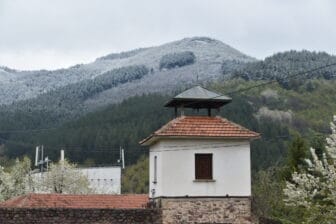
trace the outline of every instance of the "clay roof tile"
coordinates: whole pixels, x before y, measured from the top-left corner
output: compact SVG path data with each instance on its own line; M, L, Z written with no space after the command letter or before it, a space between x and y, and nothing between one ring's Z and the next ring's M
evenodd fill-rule
M164 137L210 137L233 138L243 138L247 139L258 138L260 134L249 130L243 127L224 118L218 116L214 117L204 116L181 116L169 122L161 128L145 139L140 142L140 144L147 145L153 138Z
M145 208L149 200L148 195L140 194L111 195L81 195L59 194L29 194L24 196L20 196L0 203L0 207L25 208L117 208L121 209L140 208Z

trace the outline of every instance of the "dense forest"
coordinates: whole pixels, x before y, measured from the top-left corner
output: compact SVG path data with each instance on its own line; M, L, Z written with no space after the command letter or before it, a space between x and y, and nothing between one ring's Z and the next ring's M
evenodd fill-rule
M326 53L322 52L294 51L295 50L282 53L278 53L270 57L265 58L263 61L246 63L245 64L238 61L228 61L223 63L222 68L223 75L229 73L234 77L238 77L247 80L275 80L285 88L290 89L295 88L303 84L305 80L309 79L322 78L328 80L336 78L336 66L332 66L316 70L316 68L320 68L329 65L336 64L336 56L332 56ZM315 71L302 74L302 73L313 69ZM301 74L297 77L295 74Z
M88 80L67 86L40 96L36 99L28 100L0 107L0 119L1 129L8 132L0 132L0 141L4 143L2 149L8 157L14 158L32 150L32 145L43 144L50 149L50 155L54 157L61 146L69 150L69 156L76 162L83 163L88 156L97 164L108 163L107 153L112 157L116 157L120 146L125 147L128 154L127 163L132 164L141 156L144 150L139 149L138 141L172 118L172 112L161 106L173 95L150 94L135 97L118 104L111 105L88 114L83 104L86 99L96 93L120 84L142 78L149 73L148 67L142 65L119 68L106 72L92 80ZM334 66L329 68L298 77L291 81L291 87L282 85L288 75L328 63L332 63L335 57L322 53L291 51L277 54L262 61L243 63L235 61L224 61L222 67L224 79L203 83L207 87L229 95L233 97L233 102L222 109L221 115L236 122L263 134L264 138L255 142L253 148L253 167L259 169L281 161L286 152L286 141L295 133L300 133L306 136L310 137L317 133L325 134L329 132L328 123L335 109L334 81L330 80L336 74ZM276 79L281 76L281 81L256 88L248 89L252 86L259 85L265 81ZM191 52L181 52L174 59L192 57ZM173 54L162 58L165 64L173 63ZM247 87L248 91L238 91ZM228 74L232 75L231 79L226 78ZM98 150L117 152L100 152ZM37 129L49 129L39 131Z
M159 68L162 69L169 69L177 67L181 67L187 65L195 63L196 57L193 52L189 51L184 51L186 52L183 52L167 54L161 57L160 61L160 65Z
M147 67L143 65L137 65L135 66L129 66L111 70L104 73L91 80L87 80L65 86L49 92L40 95L36 98L22 101L8 105L0 105L0 122L2 129L6 130L19 129L28 129L55 126L59 123L73 119L86 113L87 108L83 105L86 99L103 91L117 86L127 82L131 82L142 78L150 72Z

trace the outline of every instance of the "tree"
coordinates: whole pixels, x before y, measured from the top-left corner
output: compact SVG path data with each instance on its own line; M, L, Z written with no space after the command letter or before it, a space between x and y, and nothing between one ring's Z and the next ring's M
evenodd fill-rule
M3 167L0 167L0 201L3 201L9 198L10 187L9 182L10 184L10 176L5 172Z
M281 182L277 176L279 172L278 168L268 168L270 169L260 171L253 176L252 193L253 191L252 206L253 212L256 216L261 217L270 217L274 218L276 216L277 208L281 208L283 203L281 199L282 199L282 194L283 182Z
M52 193L67 194L86 194L94 192L89 186L89 182L87 178L80 170L76 168L76 165L65 160L51 165L49 171L45 173L42 182L42 187L41 191L46 192Z
M9 199L13 197L18 196L34 191L34 186L35 184L31 175L31 170L30 168L31 162L29 158L25 157L21 162L18 158L15 163L11 168L9 172L5 172L3 167L0 167L0 201Z
M306 165L305 161L305 157L306 159L308 149L304 140L304 139L297 135L291 143L289 148L288 155L288 164L291 171L291 172L296 171L297 171L301 168Z
M334 120L331 125L332 134L327 138L326 153L323 153L322 160L318 157L314 148L311 148L310 153L311 151L312 160L306 160L309 167L308 170L303 170L295 171L292 176L292 181L288 181L284 190L285 200L286 205L295 207L299 206L305 208L307 212L304 223L336 223L336 212L335 208L336 204L336 116L334 116Z
M149 173L149 162L148 157L142 156L138 161L137 163L131 166L127 167L122 178L122 189L123 193L148 193Z

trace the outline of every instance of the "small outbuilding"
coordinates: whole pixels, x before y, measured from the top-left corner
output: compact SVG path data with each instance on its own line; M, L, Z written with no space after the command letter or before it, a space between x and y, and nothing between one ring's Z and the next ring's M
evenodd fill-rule
M162 209L163 223L251 223L251 178L250 145L251 140L258 138L259 134L219 116L212 116L213 110L217 110L224 105L230 102L231 98L205 89L197 86L178 95L168 102L165 106L175 108L175 113L177 117L139 143L145 146L149 146L150 173L149 194L154 205ZM207 115L186 115L187 107L198 110L207 109ZM181 115L177 116L180 110Z

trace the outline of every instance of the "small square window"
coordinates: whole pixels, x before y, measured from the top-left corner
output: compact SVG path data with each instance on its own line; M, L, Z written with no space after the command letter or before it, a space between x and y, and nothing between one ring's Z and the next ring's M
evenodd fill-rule
M195 154L195 179L198 180L212 180L213 178L213 155L211 154Z

